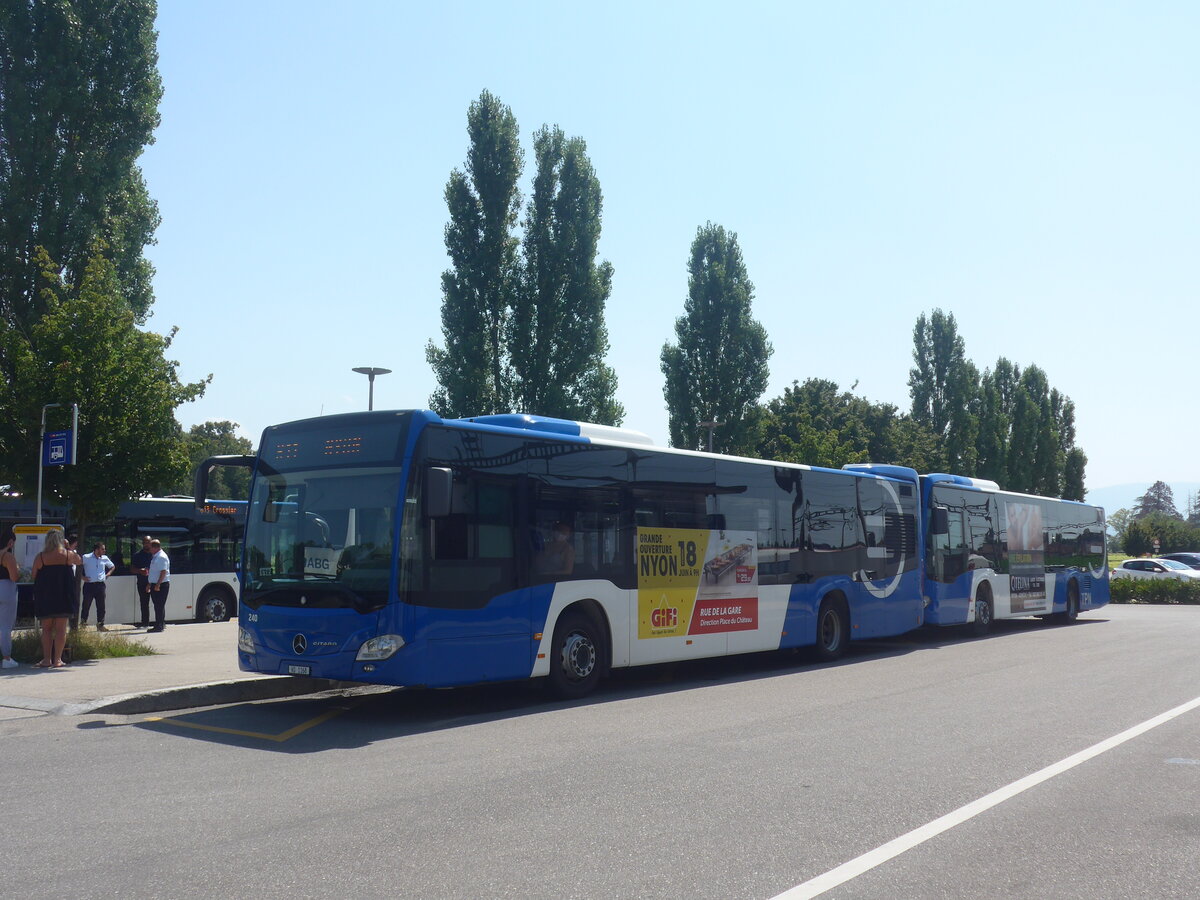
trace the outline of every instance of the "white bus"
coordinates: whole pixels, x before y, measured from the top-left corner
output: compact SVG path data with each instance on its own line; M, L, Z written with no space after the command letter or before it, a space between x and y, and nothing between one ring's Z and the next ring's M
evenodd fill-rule
M141 549L141 536L148 535L159 540L171 560L171 585L166 608L166 621L223 621L236 616L238 591L237 571L245 520L245 501L213 501L198 510L191 497L148 497L122 502L115 518L107 523L89 525L79 541L79 553L89 553L97 541L103 541L116 568L107 580L105 624L136 624L142 621L135 576L129 573L132 555ZM11 495L0 499L0 532L36 521L34 504L19 496ZM19 584L18 618L33 618L32 584ZM72 532L65 509L52 507L42 510L45 523L64 526L68 534Z

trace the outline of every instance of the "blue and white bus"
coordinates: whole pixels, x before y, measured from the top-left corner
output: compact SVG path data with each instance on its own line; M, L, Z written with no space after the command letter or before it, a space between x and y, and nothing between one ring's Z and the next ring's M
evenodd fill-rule
M977 632L986 632L994 619L1039 616L1073 622L1081 611L1096 609L1110 602L1103 509L1082 503L1002 491L995 482L938 473L921 478L925 530L926 622L937 625L973 624Z
M820 659L837 658L850 640L899 635L925 623L927 605L944 600L927 595L922 480L914 470L896 466L858 466L834 470L656 447L639 432L535 416L499 415L447 421L428 411L380 411L305 420L266 428L256 457L214 457L198 468L195 497L202 504L212 465L242 465L254 469L241 574L239 660L242 670L410 686L436 687L545 676L560 696L585 695L610 668L812 645Z

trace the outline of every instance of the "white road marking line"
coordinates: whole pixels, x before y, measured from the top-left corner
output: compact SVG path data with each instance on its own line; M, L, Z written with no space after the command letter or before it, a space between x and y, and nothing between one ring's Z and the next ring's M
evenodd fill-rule
M984 796L854 859L778 895L771 900L802 900L815 897L860 875L942 833L1048 780L1200 706L1200 696Z

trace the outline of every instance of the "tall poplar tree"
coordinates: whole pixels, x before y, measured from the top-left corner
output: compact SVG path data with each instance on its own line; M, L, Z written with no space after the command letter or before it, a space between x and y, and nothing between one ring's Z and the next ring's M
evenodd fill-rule
M444 349L428 342L425 353L440 385L429 400L433 410L451 417L512 411L512 377L506 352L507 321L519 280L517 240L513 233L522 198L516 186L524 165L516 120L510 109L485 89L468 110L469 147L465 170L454 169L444 192L450 216L443 238L453 267L442 274L442 328Z
M691 247L689 266L689 287L683 315L675 323L677 344L665 343L661 356L672 446L693 449L707 448L710 431L703 423L719 423L712 432L714 451L729 453L751 453L757 442L761 411L757 401L766 388L773 349L761 324L751 316L754 289L745 267L736 234L710 222L699 229Z
M153 301L150 264L142 254L160 220L135 161L153 139L162 87L157 68L154 0L103 3L60 0L49 2L18 1L0 4L0 251L0 317L26 334L45 309L39 290L41 271L36 249L41 246L73 285L81 281L95 238L103 239L116 273L119 290L138 322L143 322ZM9 379L14 377L12 360L0 356L0 370Z
M153 0L101 3L78 0L17 0L0 5L0 411L0 480L30 494L36 489L41 415L46 404L80 404L77 465L46 472L45 496L70 505L77 522L113 513L120 500L169 485L187 466L173 410L203 392L206 382L180 383L174 362L164 358L172 338L140 330L152 304L152 268L143 254L160 220L136 162L145 146L153 141L162 89L158 72ZM61 409L51 411L50 428L65 426Z
M1020 380L1020 368L1001 356L993 369L986 370L980 381L980 407L978 476L995 481L1002 486L1009 486L1008 458L1016 391Z
M979 371L966 357L963 339L959 336L954 316L935 309L929 318L921 314L914 328L914 368L908 373L913 418L940 437L947 471L968 476L976 474L979 400Z
M507 344L513 379L513 405L516 410L612 425L620 424L624 410L615 400L616 374L603 362L609 346L604 314L614 272L609 262L596 262L602 215L602 193L582 138L567 138L558 126L541 128L534 136L535 180L525 219L522 277L508 321Z

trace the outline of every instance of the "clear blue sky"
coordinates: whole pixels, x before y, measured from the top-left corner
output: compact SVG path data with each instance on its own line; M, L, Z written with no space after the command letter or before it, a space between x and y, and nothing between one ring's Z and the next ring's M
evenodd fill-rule
M423 351L428 339L440 340L440 274L446 267L444 185L466 158L466 109L485 87L513 109L528 154L532 132L548 123L585 139L605 197L601 254L616 270L606 317L627 425L668 441L659 354L686 297L686 261L695 230L709 220L736 232L756 291L754 311L776 346L767 398L808 377L829 378L869 399L907 409L913 326L919 314L939 308L955 313L968 355L983 371L1002 355L1023 366L1035 362L1078 407L1078 442L1089 455L1088 486L1195 480L1200 418L1192 411L1200 319L1195 299L1200 258L1199 7L1189 3L530 3L254 2L161 0L158 21L163 123L141 162L164 221L149 255L157 269L153 329L181 328L171 351L185 380L214 374L205 398L178 411L183 424L231 418L255 441L268 423L366 408L367 382L350 369L366 364L395 370L376 381L376 408L424 407L435 385ZM533 172L528 158L521 191L527 196Z

